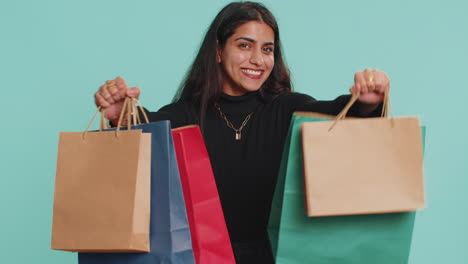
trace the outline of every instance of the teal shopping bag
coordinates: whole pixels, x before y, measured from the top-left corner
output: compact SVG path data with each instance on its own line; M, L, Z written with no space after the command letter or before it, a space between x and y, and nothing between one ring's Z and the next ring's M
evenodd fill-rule
M277 264L309 263L328 264L402 264L408 262L409 253L415 216L414 212L401 213L323 217L308 217L305 212L304 195L301 135L301 123L306 122L323 121L329 119L305 116L295 114L292 118L281 162L278 180L273 199L269 224L269 234L273 253ZM425 130L423 127L423 143Z

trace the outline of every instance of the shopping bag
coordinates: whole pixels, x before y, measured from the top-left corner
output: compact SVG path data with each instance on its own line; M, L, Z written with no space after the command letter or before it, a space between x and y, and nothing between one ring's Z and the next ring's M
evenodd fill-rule
M414 211L425 207L421 129L418 117L393 117L342 119L327 120L302 123L302 141L304 165L306 207L308 216L324 216L383 213ZM347 107L338 117L345 117ZM355 95L348 105L352 105Z
M190 232L176 158L171 131L170 121L160 121L151 123L134 126L130 127L134 130L140 130L151 135L152 141L150 146L152 154L151 161L151 210L150 233L149 237L150 241L150 253L78 253L79 264L195 264L192 248Z
M129 131L109 131L89 132L60 132L55 186L52 233L52 249L82 252L149 252L150 185L151 135L143 132L141 129Z
M173 130L173 135L184 193L192 238L192 244L197 264L236 264L220 201L214 176L206 147L202 135L198 126L188 126Z
M301 126L303 122L323 121L323 118L312 117L294 114L292 118L285 144L281 162L277 185L274 194L268 229L272 249L277 264L312 263L354 264L373 263L386 264L407 263L409 254L415 217L415 212L324 217L308 217L305 210ZM422 132L424 142L425 129L423 127Z

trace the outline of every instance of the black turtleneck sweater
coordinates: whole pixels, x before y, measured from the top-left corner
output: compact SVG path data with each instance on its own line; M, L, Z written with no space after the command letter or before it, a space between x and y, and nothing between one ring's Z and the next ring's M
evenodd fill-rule
M346 104L351 96L341 96L333 101L318 101L308 95L297 93L292 93L280 96L271 102L265 102L257 91L240 96L231 96L223 94L218 102L221 110L237 129L239 128L248 114L253 112L252 116L243 129L241 140L235 140L235 132L229 127L214 106L208 106L204 127L204 137L212 165L229 233L233 244L259 240L268 241L267 230L268 218L284 143L288 130L291 117L294 111L310 111L336 115ZM195 124L197 120L192 107L187 103L182 101L165 106L156 112L149 113L150 121L170 120L173 128L186 125ZM358 102L350 111L348 115L358 116Z

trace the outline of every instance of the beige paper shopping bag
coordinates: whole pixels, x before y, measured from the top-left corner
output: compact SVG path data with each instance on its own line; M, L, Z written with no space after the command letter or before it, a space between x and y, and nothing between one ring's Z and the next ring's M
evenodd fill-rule
M118 130L102 132L60 132L55 188L52 236L52 249L81 252L149 252L150 187L151 135L144 133L140 130Z
M425 201L423 177L422 139L419 119L415 117L389 118L368 118L342 119L349 107L334 120L324 121L322 116L315 122L307 122L302 124L302 131L304 166L304 179L306 195L306 208L308 216L325 216L413 211L425 207ZM356 95L350 102L349 106L357 99Z

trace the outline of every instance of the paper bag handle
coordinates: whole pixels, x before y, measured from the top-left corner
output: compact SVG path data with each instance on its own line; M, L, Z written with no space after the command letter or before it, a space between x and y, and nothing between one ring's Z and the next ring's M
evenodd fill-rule
M146 123L150 123L146 113L143 108L139 102L136 98L126 97L120 114L119 119L116 130L116 135L118 135L118 132L122 126L124 120L123 118L126 113L126 118L128 130L132 125L140 125L141 123L140 117L138 113L138 109L136 105L140 108L140 112L141 111Z
M142 124L141 119L140 121L140 116L138 113L138 109L139 109L143 116L145 120L145 123L149 123L149 120L145 110L144 109L140 103L136 98L131 98L132 100L130 115L132 116L133 123L138 125Z
M353 93L351 98L347 104L339 114L335 117L334 121L328 130L329 131L330 131L334 128L338 121L343 119L347 116L346 115L351 107L358 99L360 95L360 94L359 90L358 92L354 94ZM385 92L384 96L383 105L381 116L382 118L388 116L388 112L390 109L390 118L392 126L393 126L394 122L393 121L393 111L390 103L390 99L389 92Z
M99 112L101 113L100 118L99 132L100 131L101 131L108 128L105 116L105 108L102 108L100 105L98 108L91 119L82 135L82 139L84 140L90 128L96 117Z
M122 126L122 124L125 120L123 118L126 113L127 127L131 127L132 123L135 125L140 125L141 123L140 117L138 113L138 106L144 118L146 123L150 123L148 117L142 106L136 98L126 97L123 104L121 113L120 113L118 122L116 130L116 137L118 137L118 132ZM109 128L107 121L105 117L105 108L99 106L87 126L82 136L83 140L84 140L90 128L96 117L99 112L101 113L100 118L100 122L99 131Z

